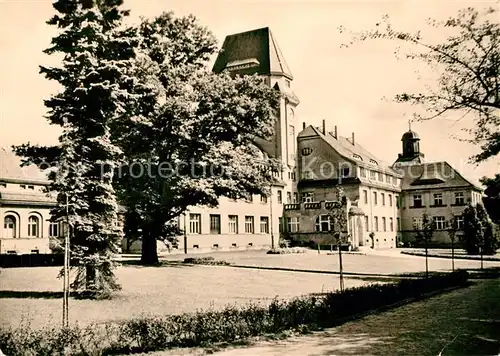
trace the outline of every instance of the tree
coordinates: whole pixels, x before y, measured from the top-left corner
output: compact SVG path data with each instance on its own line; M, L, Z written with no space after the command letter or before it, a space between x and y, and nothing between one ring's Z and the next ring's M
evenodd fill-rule
M472 137L471 142L480 145L482 152L472 157L473 161L480 162L497 155L500 151L500 114L500 23L498 22L499 10L491 8L481 13L471 7L462 10L455 16L445 21L429 20L428 25L435 30L430 33L451 33L443 42L437 44L423 38L420 31L414 34L394 29L391 25L389 17L385 16L382 22L377 24L375 29L358 33L352 33L352 40L347 46L356 42L374 39L393 40L408 44L416 50L406 52L406 58L422 60L438 75L435 86L427 88L425 92L417 93L402 93L396 96L396 102L424 105L427 115L415 115L417 120L427 120L437 118L453 111L461 112L465 115L472 114L476 122L469 131Z
M425 250L426 272L426 279L429 273L428 268L428 246L432 239L434 232L435 228L434 223L431 217L425 211L422 215L422 223L420 226L415 224L414 229L416 232L415 238L419 244L424 244Z
M114 274L115 263L112 258L118 251L121 234L117 224L117 205L112 184L114 171L121 153L120 149L111 141L111 123L128 114L128 104L133 100L128 90L132 80L127 74L134 55L133 33L119 29L122 19L129 12L120 10L123 0L76 1L70 0L58 0L52 5L57 12L47 23L58 27L60 33L52 39L52 46L45 50L45 54L59 54L63 56L61 67L41 67L40 71L47 79L57 81L63 88L44 103L49 110L47 117L50 123L62 127L58 146L48 147L33 146L28 143L14 148L17 154L24 157L24 163L35 163L41 168L53 167L49 176L51 182L49 190L57 194L57 205L52 212L52 220L61 219L66 216L65 206L67 198L70 202L69 219L71 238L71 264L77 273L71 287L89 296L103 297L120 288Z
M265 156L253 143L255 135L268 139L273 136L274 114L280 94L266 85L263 78L251 76L233 78L226 73L214 74L207 69L207 61L216 49L214 36L193 17L175 18L172 13L165 13L151 20L143 20L138 29L141 39L138 48L141 65L137 75L143 85L137 86L138 93L144 98L136 108L136 116L122 122L116 127L114 139L124 151L127 161L120 169L117 188L121 202L130 210L137 213L142 234L142 264L158 264L156 245L157 239L168 239L179 234L177 218L186 211L187 207L196 205L217 206L219 197L224 196L238 199L245 198L250 194L266 194L274 180L272 172L280 169L277 161Z
M497 173L494 178L482 177L481 182L486 188L483 194L487 195L483 198L483 203L486 210L488 214L492 221L496 224L500 224L500 173Z
M447 222L448 228L447 232L451 242L452 252L452 269L454 272L454 255L455 249L456 235L459 230L458 225L458 220L456 216L451 213L449 218Z
M498 247L498 242L494 233L494 228L492 223L487 214L485 209L482 204L477 204L476 207L478 219L479 219L481 223L482 235L482 240L480 241L481 249L482 254L490 255L494 255Z
M479 219L476 207L470 204L463 210L464 226L464 233L462 238L466 252L470 255L478 255L481 249L479 249L482 239L482 224L480 219Z

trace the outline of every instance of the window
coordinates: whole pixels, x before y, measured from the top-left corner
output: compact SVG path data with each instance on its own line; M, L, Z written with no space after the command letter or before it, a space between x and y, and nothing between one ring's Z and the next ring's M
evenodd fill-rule
M269 218L267 217L260 217L260 232L266 234L270 233L269 232Z
M221 216L219 215L211 214L210 217L210 233L213 234L221 234Z
M380 172L378 172L378 180L382 182L384 181L384 174Z
M353 154L353 158L354 158L361 161L363 160L361 156L357 154Z
M397 219L397 231L401 231L401 222L399 216Z
M0 182L0 187L5 188L7 187L7 184L2 182L1 184Z
M245 233L249 234L253 234L254 232L254 217L252 216L245 216Z
M386 175L386 183L391 183L391 176L387 174Z
M17 232L17 227L16 218L12 215L6 215L4 219L4 226L3 237L6 238L15 238L17 237L16 230Z
M462 192L456 192L455 195L455 205L463 205L465 204L464 193Z
M393 185L398 185L398 179L395 177L393 177Z
M389 227L391 232L394 231L394 226L393 219L391 216L389 219Z
M420 195L413 195L413 207L418 208L422 207L422 196Z
M367 176L366 171L366 169L365 168L361 168L360 166L360 175L361 177L365 177Z
M421 217L413 217L412 221L412 225L414 230L421 230L423 225L423 221Z
M299 218L297 217L291 217L287 218L287 231L290 232L298 232L299 230Z
M374 217L374 231L379 231L378 221L378 217Z
M313 192L306 192L302 193L302 202L306 203L311 202L315 201L314 200Z
M333 219L328 215L320 215L316 220L316 231L319 232L323 232L332 231L333 229Z
M434 196L434 205L439 206L443 205L443 197L442 193L435 193Z
M365 215L364 217L365 223L365 228L368 233L369 229L369 217Z
M189 218L190 224L190 230L189 230L191 234L201 234L201 214L190 214L190 220Z
M28 236L31 237L39 237L39 218L36 216L30 216L28 220Z
M20 185L21 190L22 189L26 189L26 185Z
M295 192L293 194L293 203L297 203L298 201L298 194L299 193Z
M261 195L260 199L261 203L267 203L267 196L265 195Z
M368 160L370 161L370 163L377 165L378 165L377 161L376 161L372 159Z
M238 234L238 216L236 215L229 215L229 233L234 234Z
M253 195L251 194L249 194L247 198L247 202L253 202Z
M366 204L368 204L368 192L367 190L363 190L364 202Z
M370 179L375 180L376 178L376 172L374 171L370 171Z
M387 231L386 218L387 217L382 217L382 225L383 231Z
M463 230L464 224L464 220L463 216L456 216L456 219L457 229L461 230L462 228Z
M443 230L447 228L447 225L445 217L441 216L435 216L434 218L433 216L434 228L437 230Z
M391 206L392 208L393 204L392 199L392 195L390 194L388 194L389 206Z
M58 237L59 235L59 223L55 222L51 222L49 226L49 237Z
M286 194L287 196L287 204L293 203L292 202L292 197L291 192L287 192Z
M303 174L303 179L313 179L312 171L308 170L306 171L304 171Z
M340 176L343 178L349 177L350 172L349 167L342 167L340 170Z
M291 81L287 79L284 81L286 82L286 86L289 87L291 86Z
M385 194L383 193L381 193L382 206L385 206Z
M373 204L376 205L378 204L378 199L377 192L373 192Z
M279 190L277 192L277 200L278 204L282 204L282 192L283 191Z
M398 209L402 207L403 207L404 203L403 205L403 197L399 195L395 195L394 198L396 206Z
M32 185L28 185L27 188L31 190L34 190L34 186Z

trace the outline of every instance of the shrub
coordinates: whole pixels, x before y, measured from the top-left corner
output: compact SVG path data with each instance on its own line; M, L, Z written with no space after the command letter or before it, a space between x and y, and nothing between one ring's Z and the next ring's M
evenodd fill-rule
M191 257L189 258L185 258L183 261L184 264L189 264L208 265L230 265L230 263L223 261L215 260L214 257Z
M298 247L294 247L290 248L286 247L287 248L278 248L272 249L267 251L267 254L298 254L305 253L306 249L304 248Z
M310 296L286 300L274 299L269 305L251 304L242 307L228 306L221 310L212 310L161 317L142 317L118 323L111 323L103 325L92 325L85 328L73 327L69 329L50 328L39 330L30 329L29 325L14 329L0 329L0 348L7 356L96 355L104 355L146 352L176 347L204 346L209 344L223 342L232 342L254 336L269 334L282 334L292 331L303 333L319 327L330 327L336 325L345 318L410 298L419 297L428 292L465 284L469 278L466 271L460 270L452 273L437 274L425 279L403 280L395 284L376 284L329 293L322 297Z

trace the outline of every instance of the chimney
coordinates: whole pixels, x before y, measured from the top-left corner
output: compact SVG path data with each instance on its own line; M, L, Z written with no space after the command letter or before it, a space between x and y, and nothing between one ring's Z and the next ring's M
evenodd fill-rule
M307 128L306 127L306 123L304 121L303 123L303 129Z
M322 131L323 135L326 135L326 122L323 118L322 123Z
M353 131L352 136L352 143L351 141L352 145L355 145L355 135Z
M335 139L338 139L337 125L335 125L334 130L334 135Z

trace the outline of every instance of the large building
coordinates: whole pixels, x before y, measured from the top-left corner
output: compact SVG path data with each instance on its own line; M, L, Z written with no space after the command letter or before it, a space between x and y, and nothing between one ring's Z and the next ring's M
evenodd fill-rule
M476 204L481 202L482 191L462 176L446 162L425 162L420 149L420 138L411 129L402 136L402 152L394 164L388 164L373 155L355 140L355 135L340 136L336 127L331 131L327 130L325 120L321 128L303 125L299 134L299 122L294 112L300 101L293 91L293 76L277 43L269 28L263 28L226 37L212 70L217 73L228 71L233 75L259 74L265 78L267 85L282 93L277 114L274 139L267 141L256 139L255 143L263 154L280 160L284 169L276 175L280 181L272 186L270 196L254 196L244 202L221 197L218 208L192 206L178 220L178 224L186 233L178 239L177 251L202 251L235 250L276 247L283 238L299 243L334 244L332 229L335 230L332 208L338 200L337 188L342 187L345 200L342 213L346 221L347 245L353 248L395 248L398 241L413 242L424 212L432 218L437 229L433 239L438 243L448 243L447 222L451 216L459 217L468 203ZM0 253L41 253L50 251L50 238L61 235L59 224L49 222L49 212L55 203L43 191L48 182L45 175L34 167L20 167L20 160L10 151L2 149L0 153L0 211L4 224L0 234ZM134 252L140 251L140 242L129 243L125 238L122 248ZM162 243L160 249L168 249Z
M179 237L179 249L195 250L246 249L277 246L280 234L280 222L283 211L283 204L293 202L297 195L295 175L296 157L296 135L298 122L294 111L300 101L292 90L293 76L279 47L277 41L268 27L227 36L212 69L217 73L228 71L233 75L250 75L256 73L264 77L269 86L282 93L277 114L274 140L266 141L257 139L255 143L261 150L263 154L280 160L284 168L282 172L278 173L279 183L272 186L270 196L255 196L247 201L236 201L221 197L218 208L190 207L184 216L179 218L179 226L186 231L186 237Z

